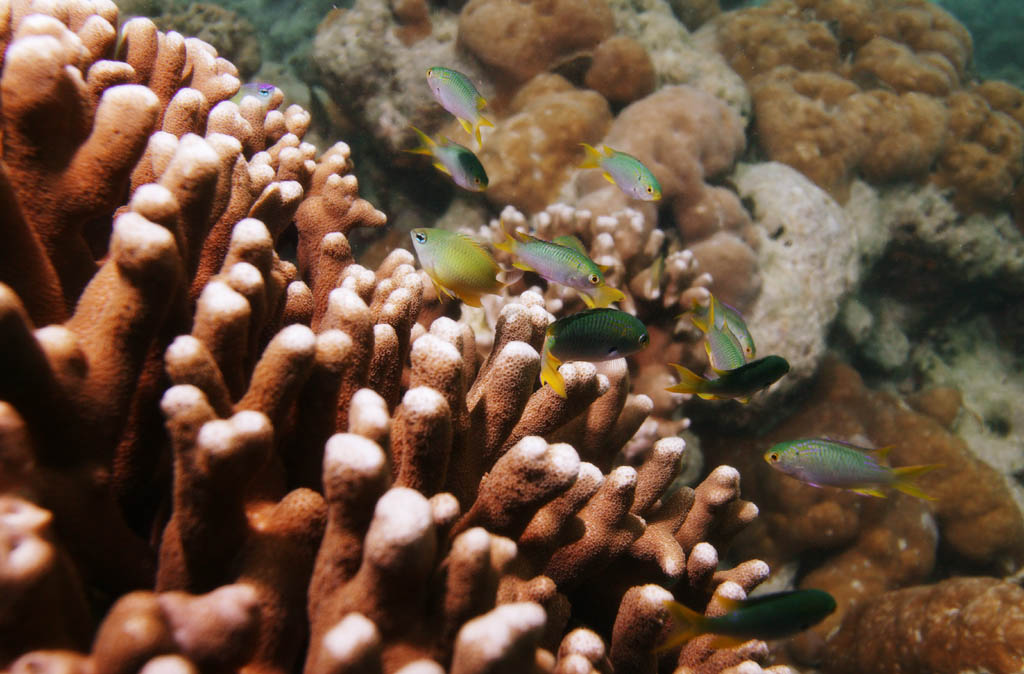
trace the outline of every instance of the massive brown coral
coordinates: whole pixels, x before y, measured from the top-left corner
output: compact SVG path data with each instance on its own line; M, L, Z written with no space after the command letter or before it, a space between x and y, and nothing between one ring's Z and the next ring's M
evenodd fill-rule
M847 198L850 183L859 173L874 183L927 178L953 191L955 205L963 212L1008 208L1014 189L1024 175L1024 127L1010 112L1021 93L1006 83L983 83L976 93L969 90L967 68L973 47L968 31L941 7L925 0L882 2L875 0L775 0L765 5L724 15L716 28L719 50L752 88L759 143L769 157L793 165L842 202Z
M685 445L676 437L647 443L628 465L616 465L616 453L644 421L651 400L632 393L623 361L601 372L586 362L563 365L568 397L537 387L540 342L550 318L539 295L527 292L503 306L483 361L472 329L423 308L433 302L409 252L395 249L373 271L355 263L347 236L354 227L381 227L386 217L361 198L344 143L322 152L301 140L311 120L302 108L226 101L240 86L233 66L207 45L132 19L115 41L116 7L103 1L3 4L2 206L10 229L0 287L0 490L0 575L3 585L1 665L15 671L296 671L450 671L454 672L656 670L650 650L664 638L668 592L702 610L716 593L743 596L766 577L769 568L756 560L717 572L724 545L758 513L740 497L738 472L720 466L697 489L671 488ZM704 672L767 661L767 646L755 641L737 649L687 648L678 662ZM564 632L573 620L596 630ZM295 264L281 253L296 240Z

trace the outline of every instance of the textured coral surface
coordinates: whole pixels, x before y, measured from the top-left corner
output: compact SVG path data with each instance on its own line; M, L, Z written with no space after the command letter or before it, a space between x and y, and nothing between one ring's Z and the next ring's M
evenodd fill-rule
M675 484L686 444L678 437L646 438L623 464L619 453L653 409L650 397L632 392L626 362L564 364L567 398L537 386L541 340L551 318L542 296L529 290L501 302L488 343L479 345L473 328L447 317L407 250L393 249L373 270L355 262L348 236L357 228L382 228L387 217L360 196L349 147L341 141L322 152L303 140L311 115L296 105L280 111L281 99L228 101L240 87L236 68L201 40L161 32L148 19L131 19L116 34L117 8L107 2L3 3L2 196L8 231L0 277L0 465L0 577L3 587L0 665L13 671L536 672L657 671L653 650L669 629L664 600L675 597L703 611L716 596L743 597L769 574L757 559L719 568L728 540L757 516L757 507L740 497L739 473L726 465L713 470L695 489ZM738 648L714 649L700 641L660 658L684 671L759 670L770 654L756 639ZM688 271L676 283L682 293L694 278Z

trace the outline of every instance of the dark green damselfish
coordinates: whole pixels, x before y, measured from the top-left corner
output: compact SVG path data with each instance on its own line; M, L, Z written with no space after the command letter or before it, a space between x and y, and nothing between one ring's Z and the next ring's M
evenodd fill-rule
M725 399L734 398L742 402L748 402L752 394L772 384L788 372L790 368L789 364L783 357L771 355L746 364L738 368L726 371L714 379L707 379L678 364L670 363L677 371L681 381L665 390L673 392L695 394L704 399Z
M550 385L561 397L566 397L564 381L558 371L558 366L564 361L570 360L596 362L618 358L640 351L648 345L649 338L646 328L640 320L628 313L610 308L597 308L583 311L558 319L549 325L546 333L541 360L541 383Z
M818 589L807 589L774 593L743 600L732 600L717 598L718 602L724 604L728 612L721 616L713 617L704 616L675 601L666 601L665 605L673 619L672 631L665 643L658 647L659 651L670 649L703 634L714 634L719 637L711 644L712 649L733 646L751 639L776 639L796 634L816 624L832 613L836 607L835 599L828 593Z

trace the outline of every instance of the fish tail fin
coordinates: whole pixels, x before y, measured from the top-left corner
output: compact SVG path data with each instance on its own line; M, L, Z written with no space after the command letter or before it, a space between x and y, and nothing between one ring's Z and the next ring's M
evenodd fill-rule
M511 269L503 268L497 273L496 277L497 281L505 286L513 285L523 277L523 269L515 264L515 268Z
M936 500L936 498L927 494L912 482L913 479L923 474L942 467L942 464L927 464L894 468L893 473L896 479L892 485L895 489L912 496L926 500Z
M603 284L580 293L589 308L604 308L609 306L610 304L622 301L625 297L624 292Z
M436 146L435 141L422 131L413 125L409 125L417 135L421 143L419 147L411 149L405 151L409 153L429 155L427 156L433 156L433 152L432 148Z
M680 380L675 385L666 388L667 391L680 393L697 394L704 398L702 391L708 380L681 365L673 363L668 363L676 370Z
M457 117L458 121L467 134L471 136L475 135L476 129L472 123L468 120L461 117Z
M671 631L666 641L654 649L655 653L669 650L687 642L705 632L703 628L706 618L695 611L675 601L667 600L663 602L672 620L672 626Z
M483 147L482 138L482 133L481 129L485 126L494 128L494 124L489 120L480 115L473 132L479 149Z
M495 248L510 254L514 254L518 244L515 238L506 228L506 225L502 217L499 221L501 231L504 236L502 241L494 244Z
M562 399L567 397L564 379L558 371L558 367L562 362L550 353L550 342L554 339L550 336L545 339L542 357L542 366L540 376L542 386L547 383Z
M592 146L586 143L581 143L586 153L583 163L579 165L579 168L598 168L603 158L601 152Z

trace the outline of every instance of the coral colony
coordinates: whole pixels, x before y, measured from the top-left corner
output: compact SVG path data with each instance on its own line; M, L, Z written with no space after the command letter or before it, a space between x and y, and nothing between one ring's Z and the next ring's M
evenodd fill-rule
M665 3L652 1L647 24L632 10L604 0L558 0L544 5L471 0L458 12L420 2L357 1L324 17L312 48L322 82L342 111L384 151L400 157L417 126L474 145L430 156L467 189L455 197L472 221L414 224L392 239L387 215L361 196L348 144L313 145L312 114L285 99L283 82L243 84L227 52L143 18L124 17L110 0L0 0L0 210L0 670L12 672L126 673L607 674L800 672L1019 671L1024 667L1024 590L1010 577L1024 565L1024 519L1003 476L951 430L963 404L959 392L941 385L903 397L873 390L825 349L833 320L856 332L855 314L838 308L896 232L852 207L881 200L869 184L919 178L936 194L931 214L1001 212L1000 235L1020 237L1005 215L1021 198L1023 93L1000 83L967 84L971 37L950 15L923 0L782 0L720 16L704 52ZM825 481L887 498L811 486L771 470L764 451L797 438L818 438L855 467L872 447L893 447L887 463L870 462L886 492L853 479ZM900 466L942 464L913 481L934 501L900 495ZM687 436L682 406L730 431ZM738 166L752 112L763 162ZM357 262L353 241L377 233L376 255ZM598 171L584 169L582 143L601 148ZM850 343L865 354L875 342L870 329ZM993 252L991 278L1012 278ZM695 378L682 388L669 363ZM928 236L924 223L899 235ZM498 280L513 265L526 276Z

